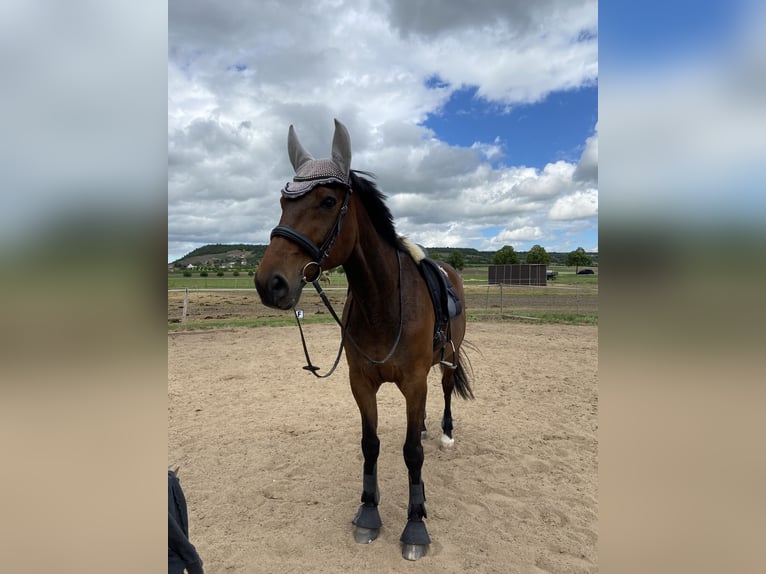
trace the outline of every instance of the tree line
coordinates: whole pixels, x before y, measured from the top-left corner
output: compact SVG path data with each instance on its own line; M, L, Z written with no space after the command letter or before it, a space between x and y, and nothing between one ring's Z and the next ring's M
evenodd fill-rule
M479 251L473 248L450 248L440 247L426 248L429 257L445 262L462 271L467 265L510 264L517 264L521 263L550 265L551 263L576 267L594 265L594 260L581 246L568 253L548 253L541 245L535 245L526 253L517 253L512 246L506 245L496 252L486 251ZM183 267L189 258L202 256L225 255L230 252L239 251L251 252L247 259L247 266L255 266L265 252L267 245L239 244L211 244L195 249L174 263L176 267Z
M505 245L492 256L492 264L496 265L511 264L518 264L522 263L520 256L511 245ZM541 245L534 245L525 255L523 262L527 264L542 264L549 265L552 261L551 255ZM576 249L566 254L565 264L568 266L575 266L577 270L581 266L593 265L593 260L581 246ZM456 269L461 270L466 266L465 259L461 251L455 250L444 260L449 264Z

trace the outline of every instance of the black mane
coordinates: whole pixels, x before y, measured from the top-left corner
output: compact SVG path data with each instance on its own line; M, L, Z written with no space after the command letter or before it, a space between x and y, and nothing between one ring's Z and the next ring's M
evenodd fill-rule
M371 178L375 177L373 173L357 170L350 170L350 177L351 187L359 196L377 232L387 243L400 250L407 250L396 232L392 214L385 203L386 195L381 192Z

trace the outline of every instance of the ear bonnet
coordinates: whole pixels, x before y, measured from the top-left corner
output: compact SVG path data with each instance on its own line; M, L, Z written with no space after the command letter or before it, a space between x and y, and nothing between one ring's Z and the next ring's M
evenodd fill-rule
M288 152L291 162L296 173L292 182L288 182L281 191L284 197L290 199L299 197L307 193L317 186L324 185L342 185L350 188L350 173L351 151L350 137L347 128L335 118L335 130L332 145L332 157L328 159L316 159L302 146L292 125L288 129Z

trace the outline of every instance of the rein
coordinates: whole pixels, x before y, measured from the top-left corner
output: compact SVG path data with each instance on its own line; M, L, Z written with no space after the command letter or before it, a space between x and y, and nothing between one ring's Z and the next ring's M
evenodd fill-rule
M295 312L296 321L299 328L304 354L308 364L302 368L312 373L316 378L326 378L333 374L339 363L345 339L346 331L345 326L341 322L331 305L319 283L318 279L312 283L320 296L325 305L341 328L342 335L337 354L333 364L329 371L321 375L317 373L319 367L312 364L310 358L298 312Z
M380 365L384 364L392 357L398 346L400 341L403 329L403 300L402 277L401 261L400 256L400 251L396 249L398 268L398 282L400 315L398 332L395 340L387 355L381 360L376 360L369 357L359 346L349 334L349 337L352 343L368 362L375 365ZM351 309L353 305L353 298L349 306L349 318L351 313ZM345 337L345 330L343 334Z
M338 366L346 337L348 324L353 304L353 298L349 306L348 313L345 326L333 308L319 281L322 271L322 264L329 254L340 232L343 220L347 214L349 201L352 190L349 188L333 228L329 232L321 247L317 247L314 243L303 234L286 225L279 225L272 230L270 238L277 236L287 239L297 244L313 258L302 270L302 280L304 284L311 283L317 292L325 306L341 329L342 335L335 361L328 372L321 375L317 373L320 368L312 364L310 358L300 320L299 313L295 309L295 315L299 330L304 353L307 363L303 368L318 378L325 378L330 376ZM356 348L371 364L380 365L385 363L391 358L398 347L403 329L403 302L402 273L400 252L397 248L399 300L400 315L398 332L393 345L386 356L381 360L376 360L369 357L349 335L349 338ZM307 269L314 265L317 267L316 278L312 280L307 279Z
M298 313L294 313L299 330L304 353L307 363L303 368L318 378L326 378L333 374L339 363L348 329L347 329L353 305L353 298L350 302L345 326L340 320L320 284L318 279L311 282L324 304L340 327L342 335L337 354L333 364L329 371L321 375L317 373L320 368L312 364ZM400 251L396 249L398 267L399 299L400 312L398 333L392 347L384 358L380 360L373 359L363 351L349 334L349 340L368 362L375 365L383 365L392 357L399 345L403 329L403 299L401 257Z

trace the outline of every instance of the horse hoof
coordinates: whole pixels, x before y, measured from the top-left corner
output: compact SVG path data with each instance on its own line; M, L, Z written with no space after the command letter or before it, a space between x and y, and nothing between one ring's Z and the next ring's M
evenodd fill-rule
M422 430L421 433L421 440L427 440L427 432L426 430Z
M374 528L367 528L356 526L354 530L354 538L357 543L362 544L368 544L374 541L379 536L380 529Z
M441 439L441 443L442 447L449 448L451 448L454 444L454 439L444 434L442 434Z
M412 561L416 561L426 555L428 549L428 545L418 544L408 544L402 543L402 555L404 559Z

